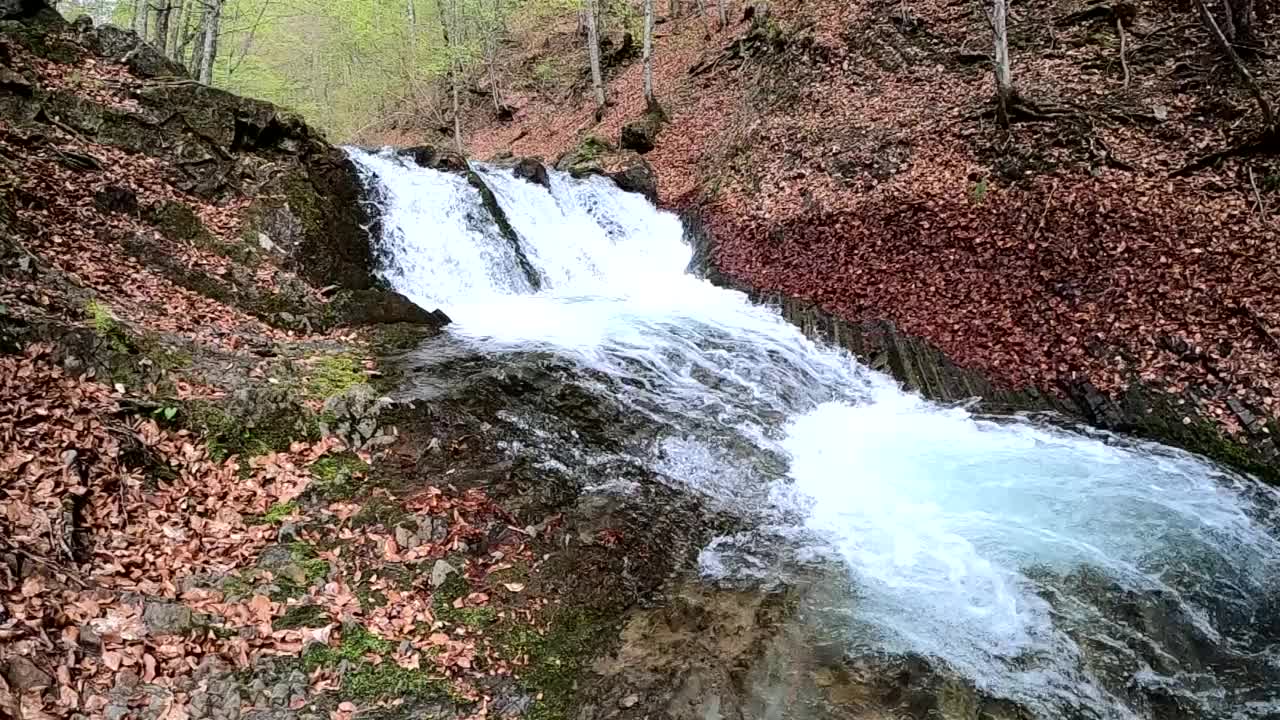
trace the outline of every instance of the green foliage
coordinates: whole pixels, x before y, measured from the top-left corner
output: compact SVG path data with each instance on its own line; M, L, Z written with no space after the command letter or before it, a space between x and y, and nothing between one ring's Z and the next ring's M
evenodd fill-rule
M425 670L409 670L401 667L389 658L393 650L392 644L357 625L348 625L343 628L340 642L336 647L313 645L303 654L303 666L309 672L324 667L334 667L345 660L353 666L344 674L341 696L363 700L393 699L440 699L451 698L449 687L443 679L432 675ZM381 662L372 663L365 658L370 655L382 656Z
M86 303L84 310L90 321L95 333L101 338L109 342L113 348L119 352L129 352L129 346L128 339L108 305L97 300L91 300Z
M529 662L521 678L522 683L541 698L530 710L529 717L538 720L561 720L567 717L573 697L576 683L583 669L594 657L603 638L607 635L608 623L604 618L588 610L565 608L556 614L549 629L543 634L528 625L516 624L505 629L498 638L498 651L512 661L521 656Z

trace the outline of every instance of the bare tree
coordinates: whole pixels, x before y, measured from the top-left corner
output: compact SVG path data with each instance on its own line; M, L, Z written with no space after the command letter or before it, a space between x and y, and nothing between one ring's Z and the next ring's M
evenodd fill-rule
M503 26L501 7L501 0L494 0L492 22L487 35L488 56L487 61L492 98L495 110L500 116L503 112L503 106L499 81L498 67L498 39Z
M1006 0L992 0L988 15L993 32L994 48L994 73L996 89L997 117L1002 127L1009 127L1009 109L1014 99L1007 33L1007 7Z
M134 0L132 6L133 14L131 28L140 38L144 37L145 29L145 18L149 6L147 0Z
M679 16L681 7L680 0L668 0L668 16L671 18L675 18Z
M152 43L162 54L166 53L169 31L170 14L172 8L172 4L166 0L164 5L153 5L155 13L154 33Z
M652 56L654 13L654 0L644 0L643 60L643 91L647 109L656 106L653 83Z
M460 153L464 152L460 111L460 87L461 79L459 50L454 43L459 41L460 31L458 24L457 0L449 0L449 6L446 10L445 0L437 0L437 6L443 39L448 53L448 75L451 88L455 149Z
M171 0L170 35L168 43L171 58L181 63L181 51L183 47L182 38L186 21L185 13L186 7L184 0Z
M601 61L598 28L598 0L586 0L586 19L588 35L588 46L593 86L597 106L596 113L597 119L602 118L605 111L606 97L601 66Z
M203 33L203 38L200 61L199 81L207 85L212 85L214 66L216 61L218 37L223 0L207 0L208 4Z

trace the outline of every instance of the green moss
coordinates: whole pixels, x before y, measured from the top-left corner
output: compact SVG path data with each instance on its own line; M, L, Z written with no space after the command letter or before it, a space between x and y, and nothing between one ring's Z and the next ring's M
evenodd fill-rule
M297 502L278 503L272 506L262 518L264 523L273 525L280 524L287 517L294 513L298 508Z
M129 339L108 305L96 299L88 301L83 310L88 317L96 335L109 342L112 348L121 353L130 353Z
M274 620L272 626L274 630L279 630L301 628L320 628L329 624L330 620L328 611L321 605L300 605L291 607L283 616Z
M451 698L450 688L444 679L430 674L422 670L410 670L401 667L391 660L385 660L379 664L363 663L354 671L347 673L343 681L343 693L350 698L365 700L396 699L442 699Z
M319 399L327 399L365 382L366 378L355 358L346 354L323 356L315 363L307 381L307 390L310 396Z
M540 633L528 625L511 625L498 636L498 652L509 659L523 656L529 662L520 680L532 694L540 695L541 699L530 709L529 717L541 720L561 720L569 716L577 681L586 665L594 658L604 638L608 636L609 623L601 616L587 609L567 608L557 613L546 633Z
M330 570L328 562L318 557L315 548L303 542L294 542L289 545L290 552L293 560L301 567L308 585L313 585L328 578Z
M250 596L254 590L254 586L238 574L234 574L229 576L218 585L225 598L242 598Z
M576 154L579 161L588 161L597 159L606 154L614 151L613 146L608 141L593 135L587 135L579 145Z
M368 654L383 655L391 654L393 648L390 642L376 635L359 625L348 625L343 628L339 643L336 647L324 645L312 645L303 655L304 668L309 672L321 667L334 666L344 660L352 662L364 662L363 657Z
M370 466L353 453L345 452L323 457L314 462L309 468L315 480L311 486L311 492L328 501L341 501L353 499L362 484L362 481Z

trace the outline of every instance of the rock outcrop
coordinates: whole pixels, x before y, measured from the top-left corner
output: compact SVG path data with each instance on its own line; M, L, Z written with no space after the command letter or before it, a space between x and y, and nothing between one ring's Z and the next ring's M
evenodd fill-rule
M641 194L655 204L658 199L658 178L651 165L635 150L619 150L605 140L589 135L573 149L560 157L555 168L580 178L598 174L612 179L620 189Z

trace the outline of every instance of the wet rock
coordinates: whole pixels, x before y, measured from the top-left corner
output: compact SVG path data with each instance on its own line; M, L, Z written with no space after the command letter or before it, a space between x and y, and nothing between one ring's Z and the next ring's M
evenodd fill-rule
M437 560L433 567L430 580L432 587L440 587L447 581L450 576L458 573L458 570L445 560Z
M405 148L397 152L400 156L409 159L420 167L445 172L463 173L469 169L469 164L464 156L454 151L424 145Z
M143 621L151 635L156 636L181 635L190 631L194 625L192 611L184 605L174 602L163 602L153 601L146 604L143 615Z
M641 194L651 202L657 203L658 197L658 181L656 173L650 164L634 151L625 151L609 159L605 166L605 172L622 190Z
M286 522L281 525L277 534L278 542L285 544L296 542L301 540L301 528L298 523Z
M336 436L351 448L357 449L385 444L394 439L394 433L380 433L379 417L384 410L392 405L390 398L382 396L369 386L361 384L353 387L325 401L321 424L322 434Z
M442 310L427 311L396 291L376 289L350 291L334 301L333 312L338 325L360 326L401 323L408 323L441 329L452 321Z
M27 78L20 74L3 66L0 66L0 89L1 89L21 95L30 95L32 91L32 87L31 83Z
M26 691L50 687L53 683L53 677L42 670L26 657L18 656L12 658L5 664L3 675L10 685L21 691Z
M515 177L526 180L534 184L550 189L550 178L546 167L541 160L534 158L520 158L512 168Z

